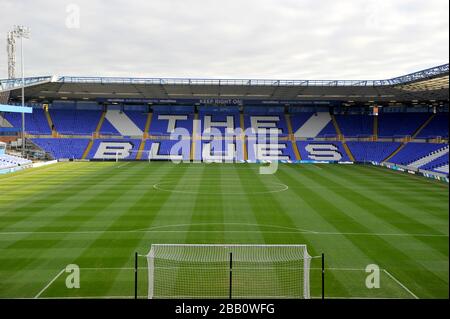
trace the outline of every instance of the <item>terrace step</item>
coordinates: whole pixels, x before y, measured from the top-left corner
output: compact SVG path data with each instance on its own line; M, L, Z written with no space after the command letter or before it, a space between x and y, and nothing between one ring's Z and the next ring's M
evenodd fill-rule
M82 156L82 159L86 159L90 152L93 146L94 142L94 141L95 140L91 139L84 152Z
M98 123L95 131L94 136L98 136L105 119L106 115L106 111L103 111Z
M141 144L140 144L136 158L136 160L140 160L142 159L143 151L145 150L146 140L144 139L142 139Z
M374 140L376 141L378 138L378 116L373 116L374 120L373 125L373 132Z
M149 112L147 116L147 118L144 131L144 139L149 137L149 133L150 127L152 121L153 113L151 112Z
M241 110L240 115L240 125L242 132L241 136L242 142L243 153L244 159L246 162L248 159L248 153L246 141L245 128L245 121L244 114Z
M344 136L343 136L338 123L335 116L333 115L331 115L332 122L337 134L342 141L342 144L347 155L349 159L353 162L355 162L355 159L350 149L346 143Z
M190 160L193 161L195 160L195 147L197 139L197 131L201 129L197 127L198 120L199 116L197 112L194 115L193 129L192 134L191 141Z
M291 139L292 146L296 159L297 160L301 160L301 156L296 143L295 137L293 133L291 121L290 116L289 114L286 114L285 117L287 125L289 137L290 141Z
M384 160L381 162L387 162L402 150L407 144L408 143L402 143L397 149Z
M355 162L355 158L352 153L350 149L345 141L343 141L342 144L347 154L347 155L352 162Z
M52 132L52 137L57 137L57 133L56 128L54 125L53 121L49 112L48 109L45 109L44 112L45 115L50 129Z

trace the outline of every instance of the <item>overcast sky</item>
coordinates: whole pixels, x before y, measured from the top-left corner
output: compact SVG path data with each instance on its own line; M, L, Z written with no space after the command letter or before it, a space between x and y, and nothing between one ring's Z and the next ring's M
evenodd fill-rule
M0 78L7 78L6 34L16 23L31 27L32 38L25 42L26 75L69 75L102 76L160 77L253 78L298 79L385 79L446 63L449 59L449 0L145 0L0 0Z

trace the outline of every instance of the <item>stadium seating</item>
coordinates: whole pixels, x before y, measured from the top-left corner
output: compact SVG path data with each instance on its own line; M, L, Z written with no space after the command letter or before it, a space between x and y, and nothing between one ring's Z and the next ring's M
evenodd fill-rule
M444 155L435 159L427 164L420 167L420 169L424 170L437 172L442 173L446 165L447 167L447 173L448 175L448 171L449 159L448 154Z
M34 108L33 113L29 114L25 114L25 129L29 134L38 135L51 135L51 130L49 126L43 109L38 108ZM4 117L5 117L7 121L11 123L14 127L21 128L22 126L22 114L18 113L5 113Z
M321 161L350 161L341 142L334 141L330 142L318 141L298 141L297 144L302 160Z
M220 132L223 136L227 131L228 127L234 130L240 127L240 119L239 108L234 108L228 107L224 110L220 110L220 108L200 108L198 117L201 121L201 132L206 132L206 129L213 127L215 132ZM219 124L221 126L213 125L215 124Z
M329 122L325 127L317 136L317 137L322 138L333 137L337 136L337 133L335 128L332 122Z
M142 108L126 109L122 111L117 108L108 109L100 129L101 138L93 140L90 145L90 139L80 137L85 134L91 136L99 124L103 112L101 108L90 109L91 105L85 106L78 103L58 102L55 109L50 108L49 112L58 134L81 136L76 138L33 138L36 144L55 158L81 159L88 148L87 159L99 159L105 154L105 159L116 159L116 154L124 150L128 153L125 159L165 159L171 152L174 146L183 144L183 148L176 149L175 154L186 160L193 159L197 160L214 159L214 155L226 156L231 143L236 153L236 161L257 161L262 158L271 159L270 154L278 154L280 160L293 161L298 159L316 161L326 160L333 161L349 161L352 154L356 162L383 162L402 145L398 142L381 141L377 142L357 141L356 138L371 137L374 133L374 117L367 115L345 114L336 114L335 118L342 134L347 139L348 153L343 143L334 140L337 135L330 112L302 112L294 111L289 116L288 123L284 107L246 107L242 110L236 106L200 106L195 110L193 106L153 106L149 131L150 138L142 142L149 114ZM378 120L378 138L391 138L410 136L419 131L417 138L424 139L439 137L448 138L448 113L436 114L428 124L424 125L432 114L428 113L380 113ZM448 144L421 143L412 140L388 161L416 168L442 172L448 164ZM42 108L35 108L33 114L26 114L26 129L30 134L50 135L51 133L45 113ZM243 120L247 138L244 145L240 132L234 139L225 141L221 138L217 140L208 140L205 136L205 130L208 126L214 128L213 133L225 133L227 128L240 129ZM278 145L269 149L264 146L268 141L256 141L255 130L259 128L273 128L278 130ZM20 129L21 123L21 114L5 114L3 120ZM289 137L289 124L294 132L296 149ZM192 145L191 138L195 127L197 140ZM212 146L212 154L207 155L208 146ZM194 119L200 120L200 126L194 123ZM203 140L197 139L203 131ZM327 142L322 138L334 138ZM138 155L138 150L145 151ZM175 131L175 136L169 136Z
M363 115L336 115L335 118L339 125L342 134L346 137L367 137L373 135L373 116Z
M418 159L413 162L412 162L407 165L414 168L418 168L426 165L439 158L444 156L448 156L448 146L444 147L432 152L429 154Z
M390 142L362 142L349 141L347 144L355 158L355 160L360 162L371 161L377 162L379 163L383 161L399 147L402 143Z
M314 114L315 113L310 112L307 112L303 113L299 113L291 114L290 118L293 131L293 132L297 137L301 137L301 133L304 133L303 131L301 132L299 130ZM307 137L304 135L303 135L303 136Z
M444 166L434 168L433 171L438 173L445 174L448 176L449 174L449 165L447 161L447 164L443 165Z
M441 114L436 114L436 115L428 125L419 133L417 137L420 138L435 138L437 137L448 138L448 134L449 128L448 124L449 118L448 113L443 113Z
M149 134L155 136L169 136L174 129L178 129L180 133L184 132L183 136L184 135L190 136L192 132L193 128L193 124L194 116L192 113L182 113L172 114L164 111L160 112L158 111L153 113L152 120L150 125Z
M0 156L0 168L9 168L18 166L22 166L27 165L32 163L32 161L20 157L8 155L7 154L3 154L1 155Z
M75 110L62 110L58 109L54 110L50 109L49 112L58 133L68 135L90 135L94 132L99 121L101 116L101 111Z
M100 131L103 134L111 135L130 136L143 136L143 129L140 129L132 119L127 114L133 114L132 116L137 119L142 113L138 112L128 112L128 113L118 110L108 110L106 113L105 120L102 127ZM145 121L145 116L140 117ZM139 122L142 126L142 122L140 119Z
M408 165L442 149L447 148L448 150L448 145L446 144L417 143L416 143L408 143L402 150L391 158L389 162L396 163L394 164Z
M248 136L255 136L258 129L277 129L279 133L278 134L279 137L285 137L289 134L284 112L279 108L257 108L249 108L245 111L244 118L245 128Z
M270 146L266 146L262 145L263 150L259 151L263 154L258 154L258 149L256 145L259 144L255 139L250 139L247 144L248 154L248 160L252 162L256 161L267 160L273 160L272 152L273 153L277 154L277 158L282 161L295 161L296 159L295 155L293 151L291 142L283 141L279 141ZM237 147L238 153L239 151L239 147ZM260 144L265 144L264 142Z
M330 137L334 137L337 135L329 112L318 112L314 113L298 113L292 116L291 117L292 128L294 133L296 137L303 138Z
M385 137L400 137L413 136L416 131L422 126L431 115L428 113L383 113L379 115L378 124L378 136L382 138Z
M9 163L1 161L1 157L0 160L0 169L5 169L14 167L17 165L13 165Z
M119 132L114 126L111 122L105 119L103 122L101 127L99 131L100 134L105 135L116 136L120 136L120 134Z
M142 140L136 139L96 139L86 159L96 159L94 160L111 159L113 160L117 158L119 159L135 160ZM123 158L120 154L127 154ZM117 157L117 153L121 153L118 155Z
M178 156L182 156L183 160L190 160L191 140L185 140L182 141L178 140L148 140L145 145L144 152L141 157L141 160L148 160L151 153L152 155L151 159L158 160L166 160L171 155ZM175 148L173 147L177 144L179 147Z
M144 131L148 115L147 113L144 113L140 111L126 111L124 112L133 123L142 131Z
M84 152L89 142L89 139L77 138L36 138L31 140L41 148L50 153L53 158L58 159L81 159Z

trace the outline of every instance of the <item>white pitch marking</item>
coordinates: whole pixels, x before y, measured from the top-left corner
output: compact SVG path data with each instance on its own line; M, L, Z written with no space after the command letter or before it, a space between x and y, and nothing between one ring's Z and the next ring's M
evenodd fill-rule
M302 229L298 229L274 225L270 226L271 225L235 224L231 224L211 223L209 224L194 224L172 225L154 227L146 229L126 230L103 230L81 231L21 231L0 232L0 235L12 235L31 234L35 235L42 234L89 234L112 233L183 233L187 232L198 233L222 233L226 232L233 233L249 233L296 234L326 235L339 236L343 235L360 236L382 236L405 237L409 236L424 237L449 237L449 234L418 234L396 233L362 233L342 232L344 233L336 232L325 232ZM271 227L286 229L288 231L275 231L253 230L172 230L156 230L161 228L176 227L205 226L208 225L235 225L248 226Z
M63 268L47 285L33 298L35 299L39 298L41 294L53 284L53 282L57 280L62 274L65 270L65 268Z
M131 163L132 162L127 162L125 163L120 165L116 168L121 168Z
M87 297L79 296L73 297L44 297L39 299L127 299L131 299L135 296L91 296ZM368 296L361 297L349 296L345 297L341 296L330 296L325 299L404 299L399 297L366 297ZM82 267L79 269L86 270L134 270L134 267ZM57 280L66 269L62 269L33 299L37 298ZM385 269L380 269L383 271L405 290L412 295L416 299L420 299L391 274ZM365 271L365 269L357 268L342 268L330 267L325 270L346 271ZM321 299L321 297L317 296L313 296L312 299ZM12 298L15 299L32 299L30 298ZM322 268L316 268L312 267L311 269L319 270ZM137 296L140 298L145 298L148 296ZM139 267L139 269L148 269L145 267Z
M391 274L385 269L382 269L385 273L399 285L406 291L410 294L416 299L421 299L416 295L403 284Z
M163 182L152 185L154 186L152 187L157 190L173 193L190 194L195 194L218 195L238 195L257 194L261 194L278 193L289 190L289 186L286 185L281 183L268 183L274 185L282 186L282 188L277 190L260 191L246 192L210 192L188 191L184 191L173 189L165 189L160 187L160 185L169 183L167 182ZM193 186L200 186L202 185L196 184ZM184 186L187 183L183 183Z

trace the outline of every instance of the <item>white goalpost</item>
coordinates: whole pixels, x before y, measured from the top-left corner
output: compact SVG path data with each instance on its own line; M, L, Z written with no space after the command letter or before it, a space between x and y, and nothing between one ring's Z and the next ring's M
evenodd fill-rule
M269 298L279 298L310 299L310 262L312 257L308 253L306 245L201 245L179 244L154 244L146 257L148 264L148 299L196 299L200 298L211 299L252 298L256 299Z

